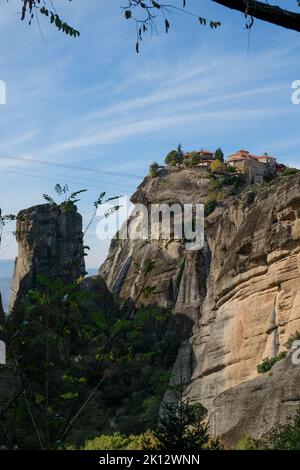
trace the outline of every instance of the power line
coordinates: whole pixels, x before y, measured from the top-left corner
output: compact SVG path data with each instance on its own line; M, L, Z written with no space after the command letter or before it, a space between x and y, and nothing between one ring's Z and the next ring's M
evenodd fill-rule
M45 176L42 176L30 174L20 172L15 172L11 170L3 169L3 171L7 173L25 176L33 178L45 179L57 182L57 178L53 178ZM88 184L83 185L82 183L71 181L65 180L65 183L73 184L78 186L82 188L84 188L84 186L95 188L99 190L100 189L105 189L103 190L111 191L111 188L106 188L102 186L99 188L99 186Z
M102 170L86 167L74 165L70 165L66 164L50 162L45 160L41 160L33 159L32 158L28 159L21 157L6 156L0 155L0 159L13 160L29 163L31 162L49 166L56 166L71 169L90 172L94 173L98 173L109 174L115 176L134 178L139 179L143 179L143 176L117 172Z
M79 180L79 182L83 182L87 181L89 184L89 182L109 185L114 186L120 186L124 187L129 188L133 191L136 187L135 185L131 185L123 183L111 183L107 181L103 181L95 179L92 179L82 178L74 176L69 175L66 177L74 179ZM5 167L23 171L29 172L42 173L38 170L33 170L25 168L13 166L14 165L5 165L7 164L0 163L1 168ZM65 179L66 175L51 172L51 173L47 172L47 175L57 176Z

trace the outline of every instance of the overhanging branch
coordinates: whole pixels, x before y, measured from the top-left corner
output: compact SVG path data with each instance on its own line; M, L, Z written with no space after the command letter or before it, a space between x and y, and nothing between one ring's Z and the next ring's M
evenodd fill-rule
M224 6L225 7L242 12L243 13L247 13L248 15L266 22L273 24L292 30L300 32L300 13L290 12L292 11L285 10L277 6L274 6L254 0L212 0L213 2Z

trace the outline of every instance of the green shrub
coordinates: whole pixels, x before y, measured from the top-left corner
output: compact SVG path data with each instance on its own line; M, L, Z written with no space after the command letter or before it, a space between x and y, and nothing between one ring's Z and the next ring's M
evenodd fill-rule
M215 179L211 179L211 186L213 190L218 190L222 188L223 184L224 178L213 178Z
M269 450L300 450L300 408L298 408L296 415L286 424L275 427L262 438L261 443L262 448Z
M284 177L293 175L299 172L299 170L295 168L286 168L281 174L281 176L285 176Z
M300 340L300 332L297 330L294 334L290 336L290 337L286 343L285 346L287 349L291 349L293 345L294 341L299 340Z
M236 450L255 450L259 449L259 441L254 439L250 436L246 434L244 435L242 435L237 445L236 446Z
M192 404L188 401L183 401L183 393L181 390L177 405L164 403L162 411L157 427L153 432L155 443L155 449L171 452L197 452L203 449L210 450L218 450L222 448L220 440L211 438L209 434L209 426L205 419L207 411L200 403L196 403ZM144 441L144 450L152 450L151 442Z
M262 363L257 366L257 372L260 373L264 373L270 370L274 365L276 363L281 360L285 358L287 354L286 352L282 352L277 355L277 356L270 358L265 358L262 362Z
M232 195L235 195L241 192L241 191L244 187L246 183L246 175L241 173L240 173L236 175L234 182L232 191Z
M86 442L82 450L125 450L132 440L130 437L121 434L117 432L111 435L102 435L92 440Z
M205 203L204 208L204 213L205 217L207 217L214 212L214 211L217 206L217 200L212 198Z
M264 182L269 183L270 183L276 179L278 178L278 176L276 172L274 171L264 176Z
M236 168L232 165L227 165L227 171L230 173L235 173L237 172Z
M225 186L232 186L232 189L231 194L238 194L244 186L246 181L244 175L242 174L227 174L227 175L217 178L216 176L212 175L210 177L210 183L213 190L217 190L217 191L221 189Z
M92 440L86 442L82 450L142 450L144 441L150 441L154 449L156 444L155 439L153 435L149 430L145 434L135 435L128 435L130 436L123 435L117 432L111 435L102 435Z
M152 179L153 178L158 176L158 171L159 167L158 163L154 162L150 165L149 170L149 175Z
M201 159L200 155L196 152L195 151L191 152L191 153L189 157L191 166L194 166L200 163Z
M184 160L183 161L184 166L190 168L200 163L201 159L200 155L195 151L194 151L189 154L190 155L185 156Z
M173 150L168 153L165 159L165 163L169 166L174 166L181 165L183 161L183 152L181 144L179 144L176 150Z
M152 449L156 449L158 444L153 433L151 431L147 431L146 433L135 436L131 436L129 437L133 438L127 447L126 450L143 450L146 446L150 445Z

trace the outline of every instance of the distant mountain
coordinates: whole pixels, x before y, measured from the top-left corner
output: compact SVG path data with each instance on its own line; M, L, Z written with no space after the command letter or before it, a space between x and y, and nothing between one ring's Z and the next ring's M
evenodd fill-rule
M90 276L98 274L98 268L86 268L87 273L89 273L86 275Z
M2 302L4 311L7 312L9 303L10 291L10 286L11 280L6 278L0 278L0 290L2 297Z
M0 260L0 291L2 296L2 300L4 311L7 311L8 309L10 293L11 280L12 280L14 265L14 260L11 260L8 259L4 260Z
M11 279L13 274L14 264L14 260L10 259L0 259L0 278L7 278Z

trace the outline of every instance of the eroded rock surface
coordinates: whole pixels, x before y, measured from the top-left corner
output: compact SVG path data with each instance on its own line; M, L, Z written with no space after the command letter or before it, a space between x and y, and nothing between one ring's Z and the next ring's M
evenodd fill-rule
M255 438L260 438L272 428L277 427L279 423L286 423L288 419L296 414L300 404L300 366L292 364L291 354L287 358L275 364L271 371L257 377L225 391L217 396L214 402L213 410L210 416L210 422L212 433L221 435L223 441L228 448L234 447L242 435L248 434Z
M124 299L130 298L137 304L144 304L155 303L161 307L172 309L177 314L186 317L186 332L190 332L193 324L199 317L201 305L206 293L206 278L210 261L210 251L207 245L200 251L186 251L184 244L178 240L113 240L106 260L99 272L104 279L110 291ZM133 204L143 204L148 207L152 204L169 204L202 203L207 200L210 188L210 181L196 170L171 171L157 178L146 178L132 197ZM143 266L148 260L155 260L155 266L145 281ZM141 290L146 281L147 287L155 287L155 291L152 296L147 299L141 296ZM131 223L138 224L139 220L139 213L130 219Z
M254 378L257 374L257 365L266 357L273 357L285 349L286 342L300 327L300 198L300 176L277 180L270 185L249 189L211 216L207 233L212 259L207 285L207 295L202 306L202 314L195 332L190 341L194 364L194 368L188 392L189 397L193 400L200 401L209 408L217 395L227 389Z
M14 306L15 302L26 294L29 290L38 286L38 275L43 275L52 278L59 278L71 283L85 273L82 225L82 218L74 205L67 210L48 204L43 204L21 211L18 215L16 233L18 245L18 255L16 259L12 287L12 295L10 303L10 309Z
M122 297L140 301L138 294L142 282L134 267L151 258L157 262L147 283L157 287L155 295L148 301L172 308L174 313L180 312L194 323L193 334L181 347L174 369L173 380L186 383L186 396L193 402L200 402L208 409L212 424L212 431L217 434L228 433L239 421L244 423L243 432L252 432L252 427L243 420L258 380L263 393L256 396L263 409L267 400L262 398L271 386L280 395L285 374L277 374L274 379L276 386L269 383L269 376L257 379L257 367L265 357L272 357L285 350L287 341L300 327L300 174L291 177L274 179L273 183L249 187L238 196L227 196L207 221L206 246L199 252L186 252L183 245L179 242L137 241L113 241L108 258L100 271L111 290ZM168 174L164 177L145 180L133 197L133 203L182 202L206 202L209 191L209 181L191 169ZM267 411L272 415L272 406L277 420L281 421L294 411L294 407L285 406L282 413L277 412L274 398ZM229 419L230 410L239 394L239 389L243 392L236 418ZM297 383L299 371L287 369L287 374L291 373ZM297 404L298 398L291 389L290 394ZM165 399L172 400L172 394L168 391Z

